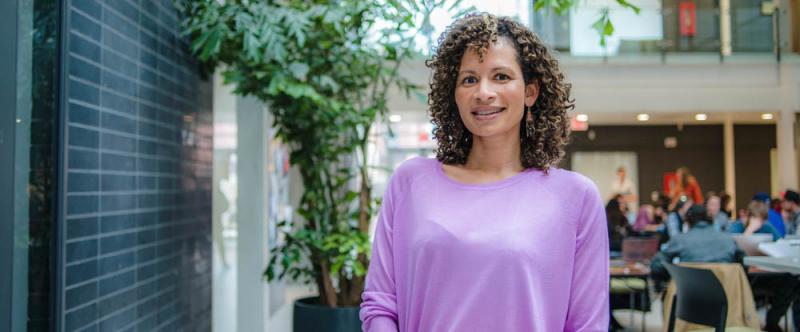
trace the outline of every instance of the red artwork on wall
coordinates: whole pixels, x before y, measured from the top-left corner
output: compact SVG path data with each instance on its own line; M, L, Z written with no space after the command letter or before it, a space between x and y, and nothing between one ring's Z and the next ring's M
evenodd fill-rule
M679 27L681 36L692 37L696 35L696 9L694 1L680 1L679 4Z

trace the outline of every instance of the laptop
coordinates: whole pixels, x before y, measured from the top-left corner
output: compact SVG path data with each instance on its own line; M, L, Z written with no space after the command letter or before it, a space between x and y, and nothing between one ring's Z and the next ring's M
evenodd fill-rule
M775 242L767 242L759 244L759 249L767 255L773 257L800 257L800 240L790 240L782 239Z
M744 251L746 256L765 256L766 254L759 249L759 243L772 242L772 234L756 234L748 235L738 234L732 236L737 245Z

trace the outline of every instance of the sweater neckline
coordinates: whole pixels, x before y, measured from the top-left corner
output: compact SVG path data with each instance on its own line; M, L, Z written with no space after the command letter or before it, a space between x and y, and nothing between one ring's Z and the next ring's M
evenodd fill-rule
M439 177L449 184L463 189L480 190L494 189L504 187L520 181L524 178L526 174L532 173L536 169L532 168L528 168L516 174L506 178L486 183L465 183L457 181L451 178L444 172L443 168L444 164L434 157L436 173Z

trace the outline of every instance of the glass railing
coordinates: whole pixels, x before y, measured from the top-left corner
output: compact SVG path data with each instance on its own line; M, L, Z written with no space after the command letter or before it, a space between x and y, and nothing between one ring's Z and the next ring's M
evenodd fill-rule
M771 62L780 61L780 54L787 51L787 38L776 33L775 27L787 19L785 10L770 11L770 3L757 0L730 0L728 21L730 27L724 34L721 25L722 17L718 0L677 0L643 1L638 14L628 9L618 7L609 9L609 14L614 27L614 34L606 39L606 45L601 47L599 34L591 27L606 4L596 4L590 0L586 5L580 6L564 16L558 16L552 13L533 13L530 25L549 45L574 61L603 61L607 62L639 60L662 62L701 62L748 61ZM775 40L784 40L780 44Z

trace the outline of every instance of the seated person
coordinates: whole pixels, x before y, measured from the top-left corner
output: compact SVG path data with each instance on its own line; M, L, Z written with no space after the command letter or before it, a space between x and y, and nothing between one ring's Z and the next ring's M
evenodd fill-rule
M668 214L664 226L665 227L664 231L667 237L671 237L675 236L684 232L683 226L685 218L686 213L690 207L694 205L693 201L685 196L682 196L676 203L673 211Z
M631 226L629 225L627 217L625 217L625 211L626 207L623 203L624 201L622 195L616 195L608 201L605 210L607 218L610 250L613 251L621 251L621 247L623 239L632 232Z
M768 221L768 207L766 203L760 200L752 200L748 206L747 215L744 219L744 221L738 220L730 224L727 232L747 235L758 234L771 234L773 237L773 241L779 239L780 235L776 229Z
M633 225L633 231L638 233L642 233L646 232L656 226L654 222L654 207L649 204L642 204L640 208Z
M792 190L785 190L784 199L781 204L782 205L782 209L786 216L784 221L786 228L786 235L796 235L798 226L800 226L800 194ZM798 312L798 319L800 319L800 312Z
M783 218L779 212L772 208L773 207L771 203L772 201L767 193L761 192L753 196L752 200L756 200L763 201L767 205L768 213L768 217L767 219L768 223L772 225L781 238L785 236L785 227L783 222Z
M742 261L743 253L738 247L732 237L727 234L715 231L709 220L706 208L702 205L693 205L687 210L685 218L690 228L688 232L672 237L662 250L657 254L651 262L651 276L656 283L663 282L669 279L669 275L663 265L665 263L672 263L676 257L682 262L728 263Z
M714 193L710 194L706 202L706 206L710 219L715 230L721 231L725 231L729 223L729 219L727 214L721 211L721 198Z

